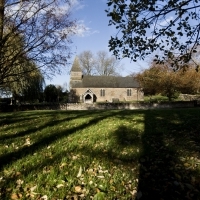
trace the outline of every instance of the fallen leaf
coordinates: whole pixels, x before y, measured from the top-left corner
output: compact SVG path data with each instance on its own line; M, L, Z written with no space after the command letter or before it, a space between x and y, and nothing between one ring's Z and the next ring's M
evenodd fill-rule
M75 186L75 192L78 193L82 193L82 189L81 186Z
M55 187L60 188L65 186L63 184L59 184Z
M66 163L62 163L60 166L60 168L62 168L68 164Z
M77 178L81 177L82 173L82 167L80 165L79 171L77 175Z
M129 192L134 196L137 194L137 190L134 190L132 191Z
M31 186L30 191L33 192L37 187L37 185L32 187Z
M16 181L17 185L21 185L25 182L23 180L19 179Z
M48 199L47 195L45 195L41 197L41 200L48 200Z
M191 165L188 163L184 163L184 164L185 167L189 167Z
M97 176L97 178L101 178L102 179L106 177L102 176Z
M22 198L22 194L18 193L13 193L11 196L11 198L12 200L21 199Z

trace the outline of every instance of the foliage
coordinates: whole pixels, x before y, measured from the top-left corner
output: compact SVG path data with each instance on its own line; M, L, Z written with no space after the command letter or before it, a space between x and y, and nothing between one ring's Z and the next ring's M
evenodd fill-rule
M82 71L83 69L83 74L87 75L91 75L110 76L119 76L120 73L119 73L122 69L122 65L121 65L119 60L118 60L113 56L109 56L108 52L104 51L98 51L95 57L91 51L83 51L79 56L80 64Z
M55 85L51 84L49 85L47 85L44 90L44 93L45 101L50 102L57 102L58 100L58 91Z
M179 75L165 65L153 65L148 69L144 70L143 72L139 73L137 77L144 91L144 94L147 95L154 95L160 93L161 93L169 98L169 100L171 100L176 92L177 92L179 81L178 76Z
M10 69L10 71L8 77L4 79L5 82L1 85L0 86L1 89L4 94L8 93L9 95L13 97L14 100L18 99L19 100L28 101L32 101L40 99L41 94L43 91L44 78L40 71L34 63L24 58L15 68Z
M34 102L40 101L41 103L44 99L43 100L43 96L44 78L41 73L35 70L31 72L30 72L29 76L28 74L29 81L26 87L23 88L22 93L23 101Z
M4 85L7 81L14 78L21 79L20 77L33 70L26 67L26 61L35 63L37 67L44 75L48 77L57 72L59 73L62 69L61 66L66 65L71 54L69 46L71 42L70 37L75 31L75 21L70 18L70 14L72 3L70 0L43 0L39 1L35 0L31 1L27 1L9 0L5 1L1 0L0 3L0 86Z
M200 110L197 108L193 109L137 110L99 111L26 111L0 114L0 199L91 199L120 199L124 200L131 199L147 199L151 197L154 199L170 199L174 200L191 199L199 199L200 195L200 161L199 146L200 138L199 134L200 128L199 122L200 118Z
M184 94L195 94L199 93L200 87L200 72L195 69L194 67L188 66L183 70L180 70L179 75L180 73L180 81L179 90Z
M144 102L155 102L155 103L159 102L168 101L168 98L165 96L160 95L162 94L159 94L155 95L148 95L144 96Z
M46 102L67 102L68 100L68 91L63 87L59 85L56 86L52 84L48 85L47 85L44 90L44 97Z
M68 92L64 84L62 87L61 85L57 85L56 87L57 91L57 96L58 102L68 102Z
M170 101L173 98L177 98L179 94L179 93L196 94L198 91L200 87L199 79L200 77L200 73L196 71L194 67L187 66L187 68L174 71L171 67L170 68L168 63L162 64L157 64L153 62L150 68L145 70L144 71L137 74L136 76L142 87L145 95L153 95L161 93L162 95L167 96Z
M163 57L156 55L157 59L172 58L174 64L180 61L186 63L191 60L191 56L198 46L200 41L199 30L199 14L198 10L200 6L198 0L172 0L168 1L158 0L149 1L143 0L138 1L132 0L108 0L108 6L107 15L110 19L109 24L115 26L118 31L117 35L111 38L109 42L110 50L118 57L129 57L135 61L139 58L143 59L148 55L158 50L164 53Z

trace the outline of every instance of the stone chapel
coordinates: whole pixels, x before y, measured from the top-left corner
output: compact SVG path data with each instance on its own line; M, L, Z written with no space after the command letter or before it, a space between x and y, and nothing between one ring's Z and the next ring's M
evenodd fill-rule
M69 102L74 103L82 102L83 103L106 102L124 102L139 101L143 100L144 96L142 89L137 81L133 77L101 76L97 76L83 75L79 62L78 57L76 57L72 66L70 73L70 91Z

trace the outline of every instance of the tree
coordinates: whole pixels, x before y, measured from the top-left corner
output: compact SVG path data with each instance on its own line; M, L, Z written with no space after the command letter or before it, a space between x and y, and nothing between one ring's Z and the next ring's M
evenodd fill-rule
M97 74L101 76L119 76L119 72L122 68L122 65L120 64L120 60L118 60L113 56L109 56L107 52L105 51L100 51L96 53L98 54L97 55L95 61L95 69Z
M63 87L60 85L56 85L57 93L57 100L58 102L62 101L63 97Z
M120 60L118 60L114 57L116 56L109 56L108 52L106 51L98 51L95 56L91 51L83 51L79 56L80 65L84 75L91 75L110 76L119 76L119 72L121 71L122 67L121 63L120 65Z
M28 78L26 86L23 88L22 89L22 96L24 101L35 102L42 102L44 100L43 95L43 88L45 83L43 75L41 74L39 70L33 70L28 76Z
M196 70L194 66L188 66L183 69L185 70L180 70L179 72L180 78L179 91L184 94L195 94L199 93L200 85L200 72Z
M16 75L10 76L8 77L6 83L5 82L1 88L2 91L6 92L10 92L11 95L13 100L17 100L22 101L20 100L29 101L39 100L41 97L41 93L43 92L44 78L42 74L35 64L35 63L29 61L25 59L24 58L23 62L14 68L11 69L11 73ZM27 71L24 75L23 71L25 68ZM14 74L17 70L18 74Z
M19 77L31 71L22 64L26 60L34 62L39 70L46 76L50 76L56 73L61 72L62 66L66 65L71 54L70 49L70 42L71 44L70 36L74 33L76 26L76 22L70 18L71 6L71 0L34 0L30 1L14 0L0 0L0 86L4 85L12 77ZM22 67L18 70L19 65ZM18 39L17 43L20 45L15 45Z
M198 0L172 0L168 1L158 0L149 1L143 0L138 1L134 0L108 0L108 5L107 16L110 18L109 25L113 25L119 30L116 36L112 37L109 41L110 50L118 57L128 57L135 61L139 58L143 59L148 55L157 50L163 52L162 56L156 55L156 60L171 59L173 62L173 66L182 63L186 63L191 60L192 55L196 50L200 41L200 26L199 21L200 13L197 11L200 6Z
M145 96L146 95L154 95L160 93L168 97L169 101L178 96L176 95L180 93L187 94L196 94L199 92L200 86L200 72L197 72L194 66L186 66L179 70L175 71L171 68L169 63L161 64L157 64L153 61L149 69L144 70L144 71L139 73L135 76L138 80L143 88Z
M58 91L55 85L51 84L49 86L48 84L45 88L44 92L45 100L48 102L57 102L58 98Z
M153 62L150 68L145 70L137 75L137 78L143 88L144 92L144 94L149 95L154 95L160 93L168 97L169 101L173 100L171 99L175 97L176 97L177 92L180 85L180 77L178 72L174 72L167 64L156 64Z
M93 75L95 74L95 70L94 65L95 67L95 61L93 53L90 51L82 51L84 52L80 53L79 58L81 68L84 75Z

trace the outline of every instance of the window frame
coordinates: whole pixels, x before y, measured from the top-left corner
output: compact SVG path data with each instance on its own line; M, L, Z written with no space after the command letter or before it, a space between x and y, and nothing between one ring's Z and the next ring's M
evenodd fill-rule
M127 95L128 97L132 96L132 91L129 87L129 89L127 89Z
M100 95L101 97L105 97L105 89L100 89Z

